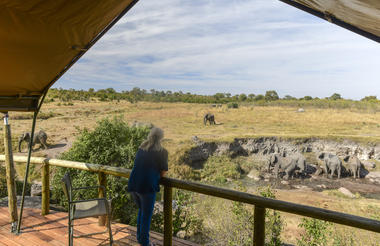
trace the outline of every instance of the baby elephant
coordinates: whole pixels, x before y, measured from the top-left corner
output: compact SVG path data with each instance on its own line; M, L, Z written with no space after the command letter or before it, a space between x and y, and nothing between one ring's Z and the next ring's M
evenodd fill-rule
M35 133L33 141L33 145L32 148L35 144L39 144L45 148L43 149L47 149L48 147L46 140L47 142L47 134L43 131L41 130L37 133ZM29 145L31 134L28 132L25 133L21 134L18 141L18 149L20 153L21 151L21 145L23 141L27 142Z
M215 126L215 118L213 114L209 113L208 113L204 115L204 124L205 126L208 120L211 126L213 123Z
M361 163L357 156L351 155L353 156L346 156L348 157L344 158L344 161L348 163L348 169L351 175L353 175L355 179L358 178L360 178L360 173Z

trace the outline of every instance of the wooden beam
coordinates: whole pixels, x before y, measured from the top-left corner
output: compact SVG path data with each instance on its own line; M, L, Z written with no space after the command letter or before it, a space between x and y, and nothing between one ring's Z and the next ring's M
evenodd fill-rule
M14 223L18 220L17 209L17 198L16 193L15 176L15 172L13 160L12 144L11 133L11 129L9 124L8 123L8 115L6 114L4 118L4 136L5 156L6 178L7 182L8 198L8 208L10 216L10 221L12 224L12 232Z
M79 162L62 160L45 158L41 157L31 157L30 163L37 164L42 164L47 163L51 166L57 166L67 168L71 168L93 172L102 172L106 174L122 177L129 178L131 170L129 169L118 167L101 165L97 164ZM25 163L27 160L27 156L14 156L14 162ZM5 156L0 154L0 161L5 161Z
M98 182L100 186L107 187L107 181L106 176L103 172L99 172L98 175ZM106 224L106 216L104 215L98 217L98 225L101 226L105 226ZM98 191L98 197L101 198L105 198L105 190L101 188L99 188Z
M45 163L44 162L42 169L42 195L41 214L42 216L49 214L49 210L50 204L49 206L50 196L50 185L49 174L50 176L49 168L49 164Z
M254 211L254 246L264 246L265 244L265 208L259 207L260 206L255 206Z
M172 219L172 188L170 187L165 186L164 189L164 246L172 246L172 239L173 233L172 228L173 224Z

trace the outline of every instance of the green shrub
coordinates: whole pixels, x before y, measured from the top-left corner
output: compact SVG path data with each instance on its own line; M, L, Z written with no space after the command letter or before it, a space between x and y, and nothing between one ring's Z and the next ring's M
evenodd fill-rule
M208 159L204 165L203 169L201 171L201 180L215 182L219 183L223 183L227 182L227 179L240 179L242 171L240 167L239 163L232 160L227 156L213 156Z
M227 104L227 107L230 108L238 108L239 106L239 104L235 102L231 102Z
M104 119L98 122L96 127L92 132L87 129L82 130L79 136L70 150L62 154L60 158L66 160L76 161L127 168L132 168L136 151L149 132L148 127L129 127L127 123L120 117L114 117L112 120L108 119ZM136 216L136 208L128 193L126 191L127 179L109 175L107 178L107 192L113 199L114 218L119 219L124 223L135 224ZM70 172L74 187L97 185L97 174L74 169L57 168L54 176L52 182L53 187L52 198L62 205L64 205L66 199L61 188L61 179L66 171ZM97 190L78 192L75 197L86 199L92 197L97 196Z
M233 202L232 211L234 218L232 218L234 225L233 229L230 234L228 240L228 245L233 246L246 246L253 245L253 239L252 235L254 231L254 216L253 207L240 202Z
M302 222L297 226L305 230L300 239L297 240L297 245L300 246L323 246L327 245L327 241L329 233L329 228L331 225L331 223L316 219L312 218L302 218Z
M185 239L191 235L198 234L202 233L203 229L203 219L196 215L194 205L193 196L191 192L182 190L176 190L173 197L173 201L175 201L175 205L173 209L173 235L176 236L179 231L184 232ZM151 228L154 231L163 233L164 228L163 227L164 224L163 211L159 211L155 210L155 212L152 217L152 221Z

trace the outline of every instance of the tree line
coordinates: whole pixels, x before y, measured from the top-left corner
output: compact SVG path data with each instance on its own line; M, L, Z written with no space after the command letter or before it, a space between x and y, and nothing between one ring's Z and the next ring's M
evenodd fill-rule
M92 88L86 90L82 90L55 88L51 88L48 93L46 101L49 102L59 101L64 102L70 102L75 100L84 101L98 100L101 101L115 101L126 100L132 103L141 101L160 102L175 102L198 103L226 104L231 102L242 103L253 103L257 105L288 106L297 106L336 107L340 108L349 107L363 107L367 108L371 105L375 105L377 109L380 100L375 96L367 96L359 100L344 99L339 93L335 93L329 97L321 98L309 96L298 98L288 95L281 98L275 90L269 90L262 94L244 93L232 95L231 93L216 93L213 95L201 95L193 94L189 92L185 93L181 91L173 92L169 90L163 91L152 89L150 91L136 87L131 90L118 92L112 88L102 89L96 90Z
M169 91L161 91L153 89L149 91L136 87L131 90L118 92L112 88L102 89L96 91L92 88L85 90L54 88L50 89L47 96L48 100L52 101L59 100L65 102L69 102L75 100L84 101L88 101L92 98L95 98L101 101L126 100L133 102L143 101L166 102L178 102L201 103L217 103L240 102L250 102L265 101L267 102L281 100L302 100L306 101L315 100L350 100L348 99L344 99L340 94L335 93L329 97L322 98L307 96L297 98L286 94L282 99L275 90L269 90L264 94L247 94L243 93L234 95L230 93L217 93L213 95L201 95L193 94L189 92L185 93L181 91L175 92ZM359 101L368 101L379 102L376 96L366 96Z

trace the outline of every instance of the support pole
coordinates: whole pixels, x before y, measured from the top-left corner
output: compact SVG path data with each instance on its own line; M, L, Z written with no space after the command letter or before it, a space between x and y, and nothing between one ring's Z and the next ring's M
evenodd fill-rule
M8 198L8 208L10 216L11 228L11 232L14 232L16 230L17 218L17 198L16 193L15 176L15 172L13 158L12 147L11 130L10 126L8 122L8 114L4 114L4 137L5 155L6 177L7 182Z
M173 233L172 228L173 224L172 219L172 187L166 186L164 186L164 246L172 246L172 235Z
M254 212L254 246L264 246L265 244L265 208L255 205Z
M50 191L49 168L49 164L45 162L43 165L42 170L42 198L41 215L45 216L45 215L49 214L49 210L50 204L49 206L50 196Z
M102 172L99 172L98 175L98 182L100 186L106 187L107 183L106 179L106 175ZM98 217L98 225L101 226L105 226L106 224L106 216L104 215ZM99 188L98 193L98 197L100 198L104 198L105 196L105 191L103 189Z
M34 135L36 122L38 111L34 112L32 127L31 136L29 143L28 156L28 157L26 165L25 175L24 180L23 187L21 204L20 208L20 212L18 220L17 229L17 233L15 234L19 234L22 220L23 208L24 204L24 200L26 188L28 178L30 162L31 155L33 142Z
M24 181L23 185L22 198L21 202L19 218L18 219L17 230L16 234L19 235L21 226L23 209L24 203L24 199L25 195L26 187L29 171L30 162L32 149L34 135L36 122L37 117L38 113L40 110L48 91L48 88L46 88L40 101L36 111L34 112L32 126L31 134L31 138L29 144L28 155L25 173Z

